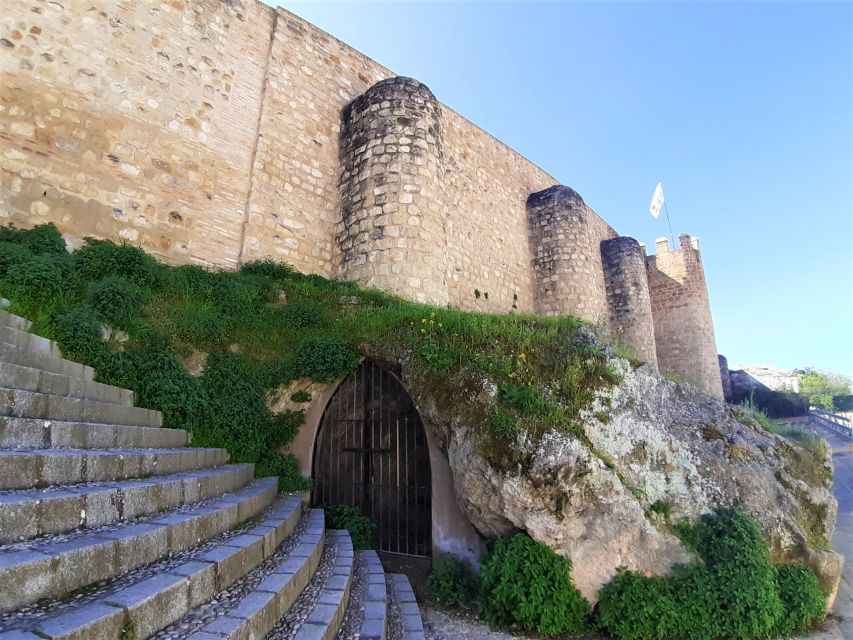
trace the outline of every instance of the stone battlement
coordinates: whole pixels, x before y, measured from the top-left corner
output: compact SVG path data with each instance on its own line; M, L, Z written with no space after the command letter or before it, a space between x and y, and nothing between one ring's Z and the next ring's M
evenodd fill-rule
M231 268L263 256L287 262L302 271L355 280L425 302L487 312L521 311L552 315L573 314L608 326L616 339L653 364L697 382L710 394L722 396L709 306L697 244L683 236L679 250L658 242L656 256L647 259L634 239L622 238L571 189L440 102L422 82L399 76L295 15L251 0L117 3L99 0L86 3L7 0L0 22L4 95L0 107L0 216L5 224L28 226L54 221L72 246L88 236L131 242L167 261Z

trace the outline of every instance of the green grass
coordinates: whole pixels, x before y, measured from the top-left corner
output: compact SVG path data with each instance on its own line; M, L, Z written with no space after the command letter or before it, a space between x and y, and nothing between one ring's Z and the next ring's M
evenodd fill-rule
M513 437L523 430L534 440L553 427L584 436L578 416L593 403L597 390L619 381L593 329L574 317L549 318L520 314L483 314L417 304L351 283L298 273L287 265L264 261L246 264L238 272L210 271L197 266L168 267L135 247L92 239L69 255L60 236L50 224L26 231L4 229L0 235L0 291L12 301L12 311L32 319L35 332L54 338L78 359L95 367L100 381L132 388L141 405L164 411L166 425L192 429L194 443L228 448L233 459L257 462L286 441L268 436L275 419L266 408L267 393L300 377L327 383L351 373L364 355L390 367L405 359L417 374L422 393L453 402L466 417L488 460L499 468L523 463ZM470 403L471 386L489 382L501 391L494 400ZM191 377L181 365L201 352L208 355L202 375ZM112 324L111 338L104 342L93 337L102 330L100 323ZM340 300L357 296L358 304Z

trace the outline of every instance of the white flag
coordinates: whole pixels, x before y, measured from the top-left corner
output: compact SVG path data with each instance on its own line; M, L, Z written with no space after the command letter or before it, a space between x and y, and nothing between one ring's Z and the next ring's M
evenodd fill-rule
M658 183L653 195L650 206L650 212L653 217L657 219L665 200L661 182Z

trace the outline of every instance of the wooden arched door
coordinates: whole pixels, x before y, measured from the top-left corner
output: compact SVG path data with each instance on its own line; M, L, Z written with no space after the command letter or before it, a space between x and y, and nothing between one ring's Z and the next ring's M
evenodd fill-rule
M397 378L383 368L366 360L358 369L341 383L326 408L316 437L313 459L314 481L312 500L315 505L345 504L358 507L377 524L378 550L385 552L425 557L431 556L431 478L428 446L423 424L411 398Z

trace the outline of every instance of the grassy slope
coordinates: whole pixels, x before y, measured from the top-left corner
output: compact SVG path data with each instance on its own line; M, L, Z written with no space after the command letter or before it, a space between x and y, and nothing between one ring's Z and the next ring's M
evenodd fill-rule
M195 444L227 447L235 460L262 462L261 471L285 462L267 453L292 438L301 421L300 414L269 415L265 395L299 377L327 383L354 370L363 355L383 353L388 363L406 357L437 385L461 372L498 384L500 402L490 415L481 416L479 426L496 465L506 463L505 450L522 428L536 436L552 425L583 435L577 414L591 404L595 390L616 382L599 342L581 339L588 327L575 318L548 318L517 314L482 314L416 304L350 283L297 273L284 264L262 262L246 265L238 272L208 271L196 266L168 267L134 247L93 240L69 255L55 227L46 225L27 231L0 229L0 291L12 301L13 311L34 320L33 331L57 339L67 355L95 366L100 381L134 389L139 404L164 411L165 425L192 429ZM193 378L181 364L202 353L207 355L203 374ZM100 340L104 325L112 329L106 341Z

